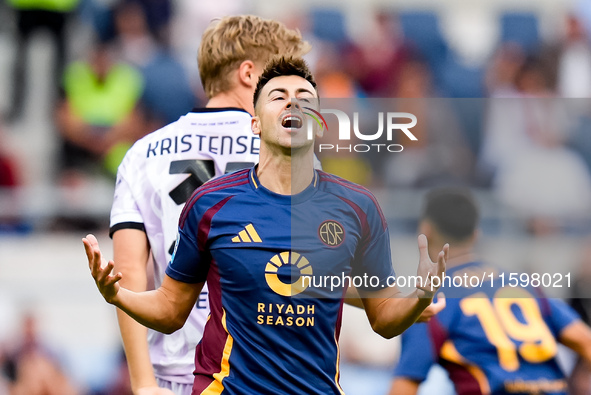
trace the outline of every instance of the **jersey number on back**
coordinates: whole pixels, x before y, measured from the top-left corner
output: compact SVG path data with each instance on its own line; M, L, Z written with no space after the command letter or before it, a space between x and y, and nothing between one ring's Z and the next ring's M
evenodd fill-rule
M171 198L177 205L184 204L191 196L196 189L215 176L215 164L213 160L179 160L170 162L169 174L189 174L189 176L177 186L168 193ZM241 169L253 166L253 162L228 162L225 169L225 173L229 173ZM174 250L174 242L169 250L170 255Z
M526 361L532 363L539 363L547 361L556 355L557 345L553 336L543 319L538 304L532 295L522 288L502 288L495 293L492 301L483 293L474 294L472 297L464 299L459 303L464 315L477 317L489 342L496 347L500 366L505 370L512 372L520 369L518 354ZM517 318L512 310L515 305L521 312L522 319Z

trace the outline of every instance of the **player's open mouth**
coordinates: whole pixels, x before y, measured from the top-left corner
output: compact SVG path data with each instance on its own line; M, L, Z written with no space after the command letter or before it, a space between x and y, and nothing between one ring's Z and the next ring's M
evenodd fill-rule
M298 129L302 127L303 123L302 117L291 114L290 114L283 117L281 124L284 128L294 129Z

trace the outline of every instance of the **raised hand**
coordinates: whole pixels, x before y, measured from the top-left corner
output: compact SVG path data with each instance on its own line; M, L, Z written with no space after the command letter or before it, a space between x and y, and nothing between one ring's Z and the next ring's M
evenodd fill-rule
M433 316L437 315L441 311L446 307L446 302L445 295L441 292L437 294L437 302L432 302L421 314L417 321L418 322L429 322Z
M418 236L418 244L420 256L417 274L422 280L422 284L417 284L417 290L419 298L433 298L433 297L443 282L443 277L446 267L446 262L448 258L449 244L445 244L439 253L437 258L437 262L432 262L428 252L428 242L425 235L422 234ZM433 277L438 277L438 281L433 281Z
M90 271L101 294L108 303L113 303L114 300L120 288L118 282L122 277L122 273L112 274L114 263L112 260L108 262L104 259L100 250L98 242L95 236L90 233L87 237L82 239L88 260Z

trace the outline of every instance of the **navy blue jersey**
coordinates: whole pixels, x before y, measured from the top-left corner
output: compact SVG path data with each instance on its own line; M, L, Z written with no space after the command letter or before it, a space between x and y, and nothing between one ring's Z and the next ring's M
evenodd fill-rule
M567 394L567 384L563 374L556 361L557 339L563 329L577 319L576 313L560 300L539 298L534 289L501 287L499 281L491 287L489 282L478 288L444 286L440 289L446 294L447 307L426 323L416 324L403 333L401 357L395 371L396 376L423 382L432 364L438 363L447 370L458 394ZM492 273L496 276L500 272L497 268L479 263L468 263L451 269L445 274L450 277L476 276L480 278Z
M179 281L193 283L208 281L211 314L205 328L203 339L197 347L194 394L340 394L338 337L340 329L343 293L347 282L333 288L322 280L340 278L349 275L375 280L362 285L383 287L394 274L391 263L388 229L382 213L373 195L364 188L323 172L315 171L313 180L309 187L297 195L278 195L261 186L256 176L256 168L236 172L206 183L189 200L180 219L177 247L166 274Z

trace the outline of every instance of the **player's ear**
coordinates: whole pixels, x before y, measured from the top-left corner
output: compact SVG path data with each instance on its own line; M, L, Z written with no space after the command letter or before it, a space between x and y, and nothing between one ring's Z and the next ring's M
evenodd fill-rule
M256 86L258 80L257 78L256 67L253 61L249 60L245 60L240 64L238 72L239 76L240 83L244 85L249 87Z
M251 120L251 129L254 135L260 136L261 132L260 124L260 120L258 116L254 116Z

